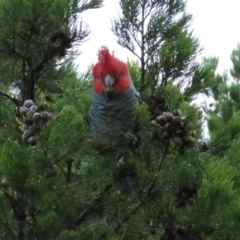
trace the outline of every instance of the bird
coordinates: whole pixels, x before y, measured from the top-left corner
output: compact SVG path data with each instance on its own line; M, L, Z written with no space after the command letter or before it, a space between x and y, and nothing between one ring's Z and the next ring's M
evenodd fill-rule
M130 130L132 129L136 118L135 110L135 106L138 101L140 94L135 87L132 81L127 64L114 56L114 52L111 54L107 46L102 46L98 52L98 62L93 66L92 71L93 80L92 103L90 108L89 121L90 128L93 135L98 136L104 133L109 133L113 132L117 133Z
M124 133L128 131L134 131L137 116L135 112L135 107L139 100L140 94L138 90L135 87L131 78L127 64L114 56L114 52L111 54L108 47L103 46L97 51L98 61L93 67L92 70L93 81L92 102L90 109L88 122L93 136L100 140L101 143L110 136L110 142L113 147L116 154L117 166L125 164L126 156L122 155L121 151L119 150L121 138L121 133ZM137 178L130 176L125 176L116 181L116 185L121 188L129 191L133 188Z

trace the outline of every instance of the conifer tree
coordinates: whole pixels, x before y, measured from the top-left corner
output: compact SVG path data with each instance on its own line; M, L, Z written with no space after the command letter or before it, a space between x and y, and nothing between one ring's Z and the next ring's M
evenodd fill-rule
M218 89L217 81L222 80L221 76L216 76L217 59L204 59L201 64L196 62L196 56L200 51L199 42L188 28L191 22L191 17L186 11L185 1L181 0L158 1L138 0L120 0L121 16L113 21L112 29L120 45L128 49L137 56L139 61L128 61L129 71L133 81L141 93L141 100L136 107L136 113L139 121L134 131L124 132L116 147L110 144L113 140L111 135L101 140L101 144L95 142L90 133L86 120L91 102L91 93L92 79L89 71L78 76L72 62L65 62L59 69L54 65L60 61L58 51L34 78L34 89L27 93L22 72L25 60L5 51L0 59L3 63L1 71L5 77L0 82L5 84L1 91L0 158L1 189L0 194L0 239L87 239L160 239L164 240L179 239L191 240L208 239L238 239L239 208L238 197L238 138L233 143L228 141L229 151L220 156L210 148L199 148L197 141L201 139L202 127L202 116L197 105L193 103L199 93L208 94L209 90ZM28 46L38 51L29 53L24 47L17 49L31 58L35 67L43 61L47 47L60 50L61 43L50 45L48 40L53 30L64 29L71 39L75 34L76 14L91 8L98 8L102 1L66 1L62 0L50 1L39 1L44 10L44 18L40 17L43 34ZM22 1L14 0L0 2L7 5L1 9L13 10L15 16L15 6L21 2L25 4L18 16L29 16L23 11L33 9L31 16L42 7L35 8L35 1ZM15 23L13 20L0 36L0 49L8 49L9 33ZM239 127L238 114L235 114L223 133L235 134ZM131 177L135 180L132 187L126 188L119 183L127 177ZM12 86L19 87L20 97L9 94ZM49 76L56 77L55 86L50 86L46 80ZM125 160L121 164L116 157L116 151L123 154ZM15 111L15 104L20 105L19 111ZM3 62L4 55L9 61ZM78 43L83 39L73 39ZM47 101L45 97L50 97L52 101ZM28 74L32 69L27 67ZM22 21L17 22L22 27Z
M40 136L53 110L50 106L54 98L59 99L63 98L63 91L68 96L65 85L77 86L79 93L86 83L82 84L77 83L77 74L73 69L71 55L89 34L89 29L85 27L83 22L79 20L79 14L89 9L99 8L103 2L99 0L88 1L72 0L56 0L52 1L44 0L39 1L25 0L16 0L12 1L1 1L0 6L1 29L0 38L0 59L1 65L0 70L1 74L0 87L0 136L1 154L0 158L1 166L1 216L0 239L57 239L67 227L68 223L67 215L61 219L61 208L66 209L67 202L74 199L62 196L67 185L61 183L61 176L57 185L51 177L59 173L59 169L55 170L59 160L53 151L49 156L48 149L51 145L46 138L44 142ZM77 117L74 124L81 126L81 117ZM61 199L60 194L64 200L58 202L62 207L57 207L56 199ZM70 164L72 156L67 159L64 157L64 161ZM49 95L53 93L59 94L55 97ZM60 150L61 146L55 145L56 149ZM78 140L74 139L75 144L79 144ZM78 112L74 109L69 108L70 111ZM53 189L59 189L54 194ZM71 120L64 119L71 124ZM27 99L26 104L22 105ZM63 148L64 153L68 154Z
M208 106L206 107L206 111L208 115L208 125L210 132L211 141L215 141L219 140L219 135L223 130L227 124L233 117L235 113L239 111L240 107L239 102L239 71L238 66L240 54L240 44L231 52L232 67L229 72L225 71L222 75L218 74L214 75L215 81L211 88L211 94L213 98L213 102ZM226 148L222 148L223 151Z
M48 89L48 91L57 91L57 87L55 83L59 80L59 71L56 71L56 66L59 65L59 60L76 51L78 47L86 38L89 34L89 29L83 25L83 23L79 18L79 14L89 9L98 8L102 1L98 0L87 1L71 0L56 0L52 1L44 0L39 1L23 0L17 0L13 1L1 1L0 6L0 19L1 23L0 30L0 43L1 81L7 83L11 86L20 90L20 100L30 99L34 100L35 96L35 92L37 87L43 90Z
M235 124L236 118L240 108L239 103L239 73L238 65L239 53L239 43L236 48L232 52L230 57L232 61L232 67L229 71L225 70L225 71L222 75L218 74L214 74L215 81L211 88L211 96L213 97L213 101L210 104L210 106L206 106L206 110L208 117L208 125L210 133L210 138L212 143L215 147L213 149L215 154L224 155L226 151L230 146L232 142L238 134L238 131L229 130L230 125Z

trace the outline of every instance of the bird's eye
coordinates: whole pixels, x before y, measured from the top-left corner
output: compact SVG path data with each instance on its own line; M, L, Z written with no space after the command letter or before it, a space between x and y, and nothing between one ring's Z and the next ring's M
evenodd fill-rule
M121 76L121 74L118 74L119 79Z
M100 79L100 76L98 74L97 79Z

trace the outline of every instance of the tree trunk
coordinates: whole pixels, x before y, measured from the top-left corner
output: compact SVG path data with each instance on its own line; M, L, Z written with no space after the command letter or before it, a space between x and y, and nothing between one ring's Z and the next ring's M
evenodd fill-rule
M26 78L23 82L22 95L22 100L24 101L28 99L31 99L33 102L35 99L35 84L34 77L28 77L30 78Z

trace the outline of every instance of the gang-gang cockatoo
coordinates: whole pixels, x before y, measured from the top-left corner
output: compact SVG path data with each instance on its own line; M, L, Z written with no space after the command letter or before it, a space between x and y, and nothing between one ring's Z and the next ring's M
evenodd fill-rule
M109 131L117 133L123 131L131 130L133 126L136 117L134 112L136 103L139 97L139 93L134 86L129 73L127 64L120 60L110 53L108 47L102 47L98 52L98 62L94 66L92 70L94 81L92 99L92 104L90 110L89 122L90 124L91 130L94 135L98 135L102 133L108 133Z

